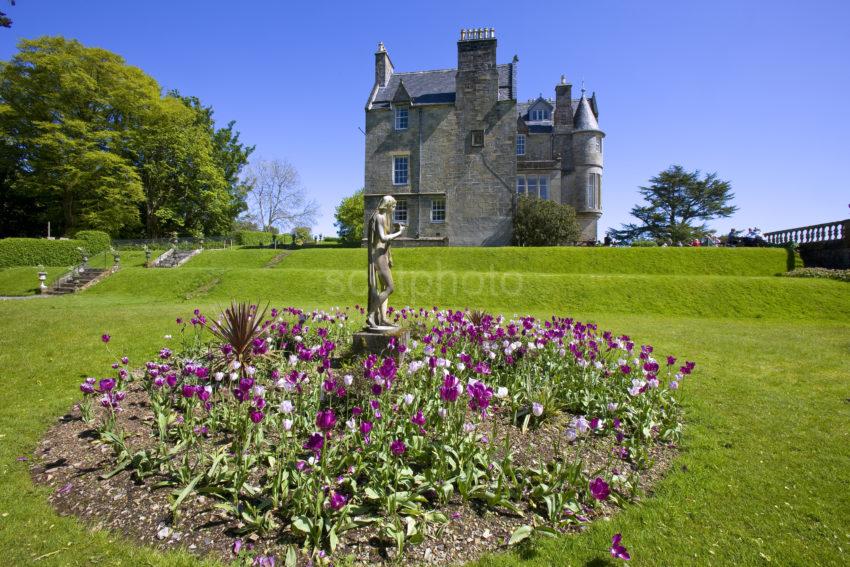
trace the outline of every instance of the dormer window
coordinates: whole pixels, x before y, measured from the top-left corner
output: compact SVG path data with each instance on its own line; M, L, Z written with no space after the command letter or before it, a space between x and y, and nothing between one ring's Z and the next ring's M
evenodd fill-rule
M535 109L530 111L530 121L538 121L549 120L551 115L549 109Z
M408 129L408 123L409 113L408 108L395 108L395 130L404 130Z

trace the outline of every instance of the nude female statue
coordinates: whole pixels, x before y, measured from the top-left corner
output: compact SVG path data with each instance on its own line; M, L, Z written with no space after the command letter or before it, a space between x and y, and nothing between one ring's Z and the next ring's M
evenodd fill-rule
M403 233L406 226L399 224L396 232L389 232L393 227L392 221L396 200L391 196L386 195L382 198L376 210L369 219L367 230L368 260L368 285L369 289L367 327L374 330L388 330L396 328L386 321L386 309L388 297L394 292L394 286L391 272L392 262L390 250L391 241Z

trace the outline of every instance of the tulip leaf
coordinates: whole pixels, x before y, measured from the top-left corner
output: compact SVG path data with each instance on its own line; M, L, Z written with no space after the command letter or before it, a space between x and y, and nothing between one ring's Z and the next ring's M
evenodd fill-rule
M516 529L512 534L509 540L508 545L510 546L515 545L531 536L533 530L532 526L528 525L523 525Z

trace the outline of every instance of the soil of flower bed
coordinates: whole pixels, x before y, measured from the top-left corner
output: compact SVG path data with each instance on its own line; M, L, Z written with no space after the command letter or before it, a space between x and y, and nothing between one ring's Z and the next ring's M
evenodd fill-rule
M179 522L172 526L169 496L174 488L153 486L161 479L155 476L137 483L126 470L104 481L101 476L114 468L114 457L110 446L98 443L98 435L91 424L83 423L78 407L74 407L50 429L35 451L31 472L34 482L54 489L49 499L59 514L76 516L92 529L105 529L122 534L131 540L160 549L184 548L192 553L228 561L233 559L232 549L238 522L214 506L219 500L201 495L190 496L181 504ZM521 517L510 512L502 513L456 497L449 505L438 509L450 520L448 524L427 526L424 543L405 549L405 562L413 564L456 564L475 559L487 553L506 549L509 537L516 528L530 522L530 516ZM548 462L554 457L556 449L552 441L557 436L563 439L567 415L543 421L541 425L523 432L516 428L511 430L511 445L516 465ZM348 559L357 564L373 564L397 560L395 548L389 541L380 538L372 526L345 531L334 556ZM126 431L128 447L134 452L151 439L150 413L144 391L131 386L117 425ZM608 462L613 446L611 435L584 442L580 449L562 442L563 458L571 459L570 451L581 450L586 472L597 470ZM657 444L650 449L651 466L641 471L639 493L646 495L669 468L677 450L674 446ZM282 560L285 544L301 543L288 530L265 537L254 535L243 538L259 553L272 553ZM590 521L616 513L617 507L606 503L601 508L587 514ZM494 442L504 444L499 432Z

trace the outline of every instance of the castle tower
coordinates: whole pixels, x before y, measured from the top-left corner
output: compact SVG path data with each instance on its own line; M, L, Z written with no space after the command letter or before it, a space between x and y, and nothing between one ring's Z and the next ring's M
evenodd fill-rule
M596 115L589 100L585 97L583 88L573 120L572 144L573 180L572 203L576 210L581 233L580 240L585 241L597 241L597 222L602 213L602 195L603 139L605 135L599 127Z

